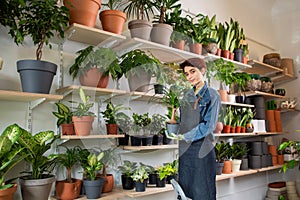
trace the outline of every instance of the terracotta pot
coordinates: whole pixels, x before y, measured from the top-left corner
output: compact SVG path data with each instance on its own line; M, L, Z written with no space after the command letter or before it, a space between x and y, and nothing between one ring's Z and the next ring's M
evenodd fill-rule
M246 127L241 127L241 133L246 133Z
M171 42L172 47L177 49L184 50L185 44L185 40L181 40L179 41Z
M85 136L90 135L91 127L92 129L92 124L94 120L94 116L84 116L80 117L74 116L73 115L72 120L74 124L74 127L76 135L81 136Z
M221 101L226 102L228 102L229 101L228 96L228 94L226 90L218 90L220 97Z
M241 126L237 126L235 130L237 134L238 133L241 133L241 129L242 127Z
M14 199L14 195L17 190L17 184L14 184L14 186L10 188L6 189L4 189L0 190L0 200L12 200Z
M194 43L196 44L190 44L189 47L190 48L190 52L200 55L202 54L202 44L198 43Z
M236 133L236 127L230 127L230 133Z
M269 132L276 132L277 131L276 128L276 121L274 120L268 120L268 126L269 124L268 131Z
M244 64L248 64L248 57L243 57L242 60L243 65Z
M275 121L276 127L276 132L282 132L282 121Z
M80 74L79 79L81 85L83 86L96 87L98 84L101 77L102 73L100 73L98 68L91 68L90 70L83 72L85 73Z
M97 88L106 88L109 82L109 75L104 76L103 73L99 73L101 74L100 79L97 85Z
M112 191L114 186L114 178L112 174L108 174L103 178L105 179L104 184L102 189L102 193L107 193Z
M118 125L116 124L106 124L107 134L108 135L116 135L118 132Z
M272 162L273 166L278 164L278 159L277 155L273 156L275 155L272 155Z
M217 122L216 127L214 131L214 133L219 133L217 134L221 133L222 129L223 131L223 123L221 122Z
M223 125L223 128L222 133L230 133L230 130L231 126L227 125Z
M274 121L275 119L275 114L274 110L267 110L265 111L266 115L266 120L270 120L269 121L271 120Z
M281 121L281 112L278 110L274 110L274 117L275 121Z
M233 52L229 52L229 58L230 60L234 60L234 53Z
M224 160L224 165L222 171L223 174L231 174L232 172L231 161L227 160L225 162Z
M221 50L221 57L228 59L230 58L230 51L228 50Z
M64 0L64 4L70 11L70 18L69 23L70 25L74 23L76 23L91 27L94 27L95 25L98 12L101 6L101 0Z
M74 125L72 124L63 124L61 125L62 131L62 135L75 135Z
M268 145L268 152L274 156L278 155L277 154L277 150L276 145Z
M284 163L284 155L279 154L278 156L277 154L277 162L279 165L283 165Z
M82 180L76 179L72 179L73 182L71 183L66 182L66 180L58 181L56 181L55 188L55 196L59 199L65 200L69 200L76 199L80 194L82 182Z
M100 12L99 16L102 26L103 30L118 34L120 34L123 32L125 21L126 23L126 13L122 12L118 10L105 10Z
M221 54L222 50L219 48L218 48L215 55L220 56L221 56Z

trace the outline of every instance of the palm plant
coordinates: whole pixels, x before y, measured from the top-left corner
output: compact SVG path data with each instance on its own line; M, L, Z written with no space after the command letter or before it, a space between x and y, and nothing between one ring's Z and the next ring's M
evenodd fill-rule
M150 0L129 0L125 8L124 7L124 11L125 13L126 11L128 19L131 15L134 19L134 17L139 20L144 20L146 17L149 21L150 17L150 13L152 15L154 15L154 2Z
M157 23L166 23L171 25L171 24L167 22L170 22L167 17L176 9L180 9L181 5L179 0L159 0L155 1L155 8L159 11L159 15L155 15L155 18L158 19Z

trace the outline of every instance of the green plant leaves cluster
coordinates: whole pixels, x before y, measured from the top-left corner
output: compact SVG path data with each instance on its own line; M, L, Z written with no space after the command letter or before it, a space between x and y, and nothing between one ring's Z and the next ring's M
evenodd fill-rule
M57 112L52 112L54 116L56 116L58 118L57 123L58 128L61 124L67 123L65 124L70 124L72 123L72 119L73 113L68 106L62 103L62 102L58 102L54 104L57 106Z
M106 123L109 124L117 124L117 121L124 119L128 119L128 116L123 112L119 112L122 110L130 110L130 108L128 107L126 107L121 104L115 105L110 101L109 101L106 106L106 110L102 112L101 113L105 119Z
M95 114L93 112L89 111L91 107L92 108L94 104L95 103L89 103L90 97L91 96L86 95L82 87L80 87L79 90L79 94L81 101L78 105L77 107L73 113L74 116L79 116L77 117L86 116L95 116Z

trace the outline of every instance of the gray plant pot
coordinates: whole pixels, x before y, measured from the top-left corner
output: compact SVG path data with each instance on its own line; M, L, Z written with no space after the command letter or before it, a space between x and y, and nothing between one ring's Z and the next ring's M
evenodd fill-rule
M174 124L167 123L166 125L168 133L173 133L177 134L180 126L178 123Z
M221 175L222 173L223 168L224 164L223 162L216 162L216 175Z
M94 199L99 198L101 197L101 193L104 183L105 179L103 178L99 178L93 181L91 180L83 180L83 182L84 192L88 199Z
M170 42L170 38L173 31L173 27L167 24L160 23L158 24L153 24L153 28L152 28L150 37L152 42L158 43L161 44L168 46L169 46Z
M31 60L21 60L17 61L17 71L19 72L21 81L22 89L23 93L24 92L38 93L49 94L51 87L54 75L56 75L57 67L57 65L53 63L45 61Z
M52 177L49 177L41 179L37 179L33 180L34 179L28 179L25 177L20 178L21 191L22 197L23 200L36 200L34 199L43 200L48 200L52 186L53 182L55 182L56 179L55 176L50 176Z
M262 142L252 142L251 145L251 155L261 155L263 154L262 147Z
M132 74L134 73L129 72L128 77L128 82L130 90L131 91L148 92L151 78L151 74L146 72L145 71L141 69L138 73Z
M242 162L240 168L240 170L248 170L249 168L248 162L248 158L242 158Z
M128 23L128 28L130 31L132 39L133 38L140 38L146 40L150 40L150 36L152 28L152 23L148 22L150 21L142 20L133 20Z
M261 156L257 155L255 156L249 156L249 167L252 169L257 169L261 168L262 164Z

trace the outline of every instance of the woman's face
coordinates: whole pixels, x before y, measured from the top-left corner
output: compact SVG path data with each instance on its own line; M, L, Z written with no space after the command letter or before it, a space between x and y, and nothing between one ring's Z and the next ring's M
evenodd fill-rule
M205 71L205 68L202 68L202 72L203 71L202 73L198 68L190 66L186 66L185 68L184 66L184 73L188 81L194 86L198 84L199 82L203 82L204 80L203 75Z

